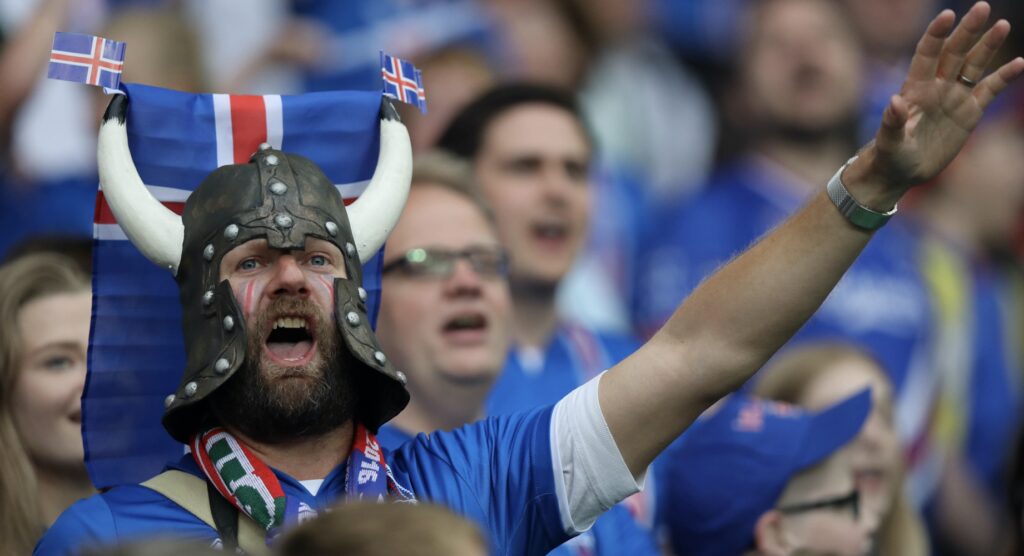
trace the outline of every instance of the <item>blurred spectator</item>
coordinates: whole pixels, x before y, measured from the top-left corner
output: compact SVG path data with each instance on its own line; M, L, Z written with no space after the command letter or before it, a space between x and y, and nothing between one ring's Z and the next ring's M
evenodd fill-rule
M558 89L540 85L512 84L497 87L474 101L457 116L439 141L440 146L470 161L480 190L494 209L498 235L511 256L510 282L514 303L514 351L493 395L489 410L498 415L553 403L590 377L607 368L632 351L638 345L630 339L596 334L560 320L554 302L557 287L572 265L585 241L591 206L588 170L592 154L592 140L583 125L575 97ZM581 349L584 344L593 350Z
M590 53L585 37L581 36L581 14L575 11L568 13L562 8L567 4L550 0L489 0L487 4L496 22L496 33L500 40L500 59L505 79L540 83L568 90L574 90L580 85L590 61Z
M583 248L591 215L590 167L595 145L585 126L575 97L561 89L535 84L513 83L498 86L469 104L456 116L439 141L439 146L471 162L476 183L494 211L498 237L511 256L509 279L513 301L513 347L487 404L489 415L506 415L556 403L562 397L632 353L640 344L631 336L587 327L562 316L555 305L556 292ZM641 523L650 524L653 502L642 492L627 500ZM597 305L606 300L595 298L587 301Z
M10 143L5 142L4 157L16 174L4 173L4 187L28 189L38 181L55 182L93 170L95 163L94 140L96 123L89 109L92 92L88 87L46 79L47 63L54 33L58 30L83 33L95 33L105 17L105 3L101 0L84 0L71 2L64 0L23 0L0 3L0 22L5 34L3 57L10 60L2 75L14 85L9 93L17 100L7 107L18 111L10 116ZM12 10L13 3L20 7Z
M918 442L923 448L916 453L916 496L932 505L932 533L958 554L992 554L998 552L1008 520L1001 502L1007 487L1002 472L1011 455L1012 440L1021 422L1024 367L1019 334L1024 302L1011 294L1024 288L1019 262L1011 258L1013 236L1024 212L1024 122L1013 117L1012 106L996 106L974 133L963 151L922 195L914 213L922 232L921 264L932 294L938 338L936 345L936 392L929 433Z
M417 433L438 430L452 430L485 417L486 396L501 371L509 346L512 309L507 280L508 256L496 237L493 216L471 182L470 171L462 160L436 152L424 154L416 159L409 199L386 246L378 334L382 349L407 375L411 400L407 407L377 434L382 446L393 450Z
M403 120L409 129L410 136L415 154L432 148L453 117L467 104L495 84L497 79L486 58L480 51L470 47L454 45L434 50L415 59L415 63L422 73L424 88L428 97L428 112L424 114L403 104Z
M477 527L443 507L428 504L351 502L339 506L297 527L282 538L275 552L281 556L390 556L400 554L404 556L486 556L487 545L483 535Z
M868 552L869 541L861 520L859 496L853 477L851 449L844 449L857 435L870 411L870 392L864 391L819 412L807 412L784 403L767 401L736 394L712 408L666 451L663 461L673 463L662 478L664 517L676 555L711 556L802 554L861 555Z
M749 0L719 0L712 2L704 0L652 0L653 21L656 29L682 56L689 60L703 60L715 66L724 65L735 56L740 38L740 25L744 13L753 2Z
M36 8L34 14L13 33L9 36L4 36L0 53L0 73L5 77L5 85L0 91L0 144L6 165L12 162L7 159L10 152L10 137L13 121L18 109L30 94L39 78L39 70L48 60L54 31L62 27L67 13L68 0L42 0ZM13 31L8 26L5 31Z
M317 50L319 55L314 63L306 69L304 90L311 91L356 89L361 90L381 90L379 51L408 59L438 48L455 43L471 43L488 49L491 27L479 2L474 0L425 0L413 2L398 0L364 0L341 2L330 0L294 0L291 4L294 15L323 26L324 41Z
M302 92L302 71L318 59L326 37L326 29L317 22L291 16L290 0L245 0L243 10L237 0L186 0L183 4L185 13L202 47L202 69L210 92L238 94L285 94Z
M863 115L859 130L860 138L866 141L872 138L881 121L882 114L891 97L899 91L916 44L931 18L942 6L941 0L844 0L865 52L865 90L863 98Z
M41 534L68 505L94 492L85 469L81 429L80 399L85 377L91 302L88 278L71 259L55 254L37 253L0 266L0 322L6 323L0 330L0 446L0 544L0 554L28 554Z
M0 213L5 214L5 233L0 240L0 257L20 238L39 230L86 235L90 229L96 179L82 180L75 175L84 168L91 169L95 163L95 153L81 148L82 144L91 145L92 128L86 132L89 121L88 92L69 84L45 80L45 71L54 32L59 29L74 29L93 18L81 16L73 25L69 22L91 1L78 4L60 0L43 0L23 3L20 12L5 3L0 11L0 20L4 33L0 55L0 72L5 78L4 91L0 98L0 165L4 170L0 175Z
M603 162L637 177L657 204L689 194L705 182L717 141L717 124L714 105L701 82L676 60L666 45L650 33L652 0L603 0L592 2L577 0L557 0L575 9L581 15L585 36L589 37L590 63L582 82L581 101L587 120L592 126Z
M876 553L886 555L924 556L929 553L926 532L921 518L909 503L903 489L903 460L893 417L893 391L887 375L874 358L849 343L808 344L785 352L766 368L754 390L757 396L801 406L813 411L818 411L867 387L872 391L873 405L866 422L850 448L855 483L860 495L861 509L866 527L873 533Z
M650 32L651 1L602 0L595 2L556 0L550 3L560 12L583 50L579 81L580 100L585 119L595 138L595 150L592 177L593 200L587 244L561 286L558 299L559 309L566 317L599 329L631 330L628 296L634 277L630 270L635 264L643 231L658 208L682 201L705 183L717 139L716 110L701 82L676 59L665 44Z
M125 64L122 80L126 82L137 83L189 92L202 92L206 90L198 39L180 7L169 4L165 7L127 7L111 13L110 19L101 32L102 36L127 43ZM110 99L100 98L98 113L102 113Z
M0 212L10 215L8 221L12 232L0 239L0 256L21 237L38 233L75 235L85 237L91 236L98 179L95 172L95 116L101 113L108 99L92 88L70 83L44 80L36 82L29 102L19 115L20 126L32 132L14 145L11 155L17 173L7 173L0 181ZM127 42L124 80L182 90L196 91L205 88L196 40L177 7L129 7L110 11L107 25L100 30L60 27L64 30L80 30ZM61 23L53 21L53 27L39 32L47 34L43 55L47 55L54 31ZM71 22L81 5L64 6L64 17ZM80 124L89 134L79 137L75 131ZM33 71L45 71L45 57ZM59 97L50 97L47 90L63 91ZM59 123L49 120L55 114L63 114Z
M418 158L408 203L386 246L382 303L378 332L381 345L396 366L407 373L410 403L396 418L381 427L377 437L383 447L394 451L420 433L454 429L484 418L487 397L504 364L511 336L511 300L506 279L508 260L497 239L492 212L482 201L462 160L428 154ZM619 504L597 519L593 527L554 550L551 554L566 555L583 553L603 556L659 554L651 535L635 523L627 509Z
M853 150L861 81L860 50L841 4L827 0L765 0L751 7L732 100L732 124L749 144L746 151L718 171L708 187L683 209L667 213L655 226L644 261L637 269L636 310L638 326L650 333L669 317L679 302L713 271L792 214L811 196L821 190ZM881 229L813 317L795 337L795 342L826 337L856 340L884 363L896 390L897 429L907 439L928 413L928 398L909 377L929 373L928 356L930 333L928 297L914 260L916 246L911 235L896 221Z

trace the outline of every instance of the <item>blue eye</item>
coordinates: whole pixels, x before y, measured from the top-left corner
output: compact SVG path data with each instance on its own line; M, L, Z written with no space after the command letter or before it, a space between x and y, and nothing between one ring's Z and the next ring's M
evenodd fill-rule
M72 361L69 357L63 356L55 356L44 360L43 366L48 370L63 370L70 367L72 365Z
M309 258L309 263L314 266L329 266L329 261L325 256L321 255L315 255Z
M252 270L258 268L258 261L254 258L250 258L244 260L239 263L238 268L241 270Z

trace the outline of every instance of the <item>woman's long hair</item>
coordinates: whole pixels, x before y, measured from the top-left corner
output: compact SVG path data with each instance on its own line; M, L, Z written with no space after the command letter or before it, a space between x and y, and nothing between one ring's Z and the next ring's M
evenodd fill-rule
M23 342L18 324L19 315L23 307L30 302L50 295L88 291L90 285L89 280L73 260L65 256L51 253L36 253L19 258L0 267L0 365L0 447L0 524L0 555L29 554L45 528L39 503L36 477L31 462L15 425L12 409L13 392L21 367Z

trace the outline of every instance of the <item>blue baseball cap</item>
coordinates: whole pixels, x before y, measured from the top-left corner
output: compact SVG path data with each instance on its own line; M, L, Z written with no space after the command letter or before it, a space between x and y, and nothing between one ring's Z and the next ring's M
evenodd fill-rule
M792 405L736 394L715 412L700 419L665 453L659 467L661 519L667 527L676 553L700 556L736 556L753 547L756 519L775 506L785 487L794 475L822 461L854 438L863 426L871 406L871 391L867 389L820 412L810 412Z

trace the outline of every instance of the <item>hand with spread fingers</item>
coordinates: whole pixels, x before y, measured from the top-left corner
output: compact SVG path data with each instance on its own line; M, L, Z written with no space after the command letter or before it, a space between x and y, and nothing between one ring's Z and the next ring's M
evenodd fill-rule
M863 204L885 210L890 209L908 188L933 178L955 157L993 99L1024 71L1024 58L1016 57L986 76L986 70L1010 31L1009 22L1001 19L991 26L987 25L991 9L985 1L974 5L954 28L955 14L946 9L933 19L918 44L905 81L899 93L893 96L883 115L882 124L874 139L863 151L858 161L847 170L845 178L853 195Z

